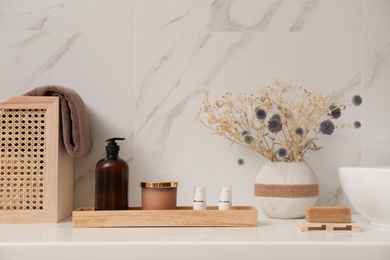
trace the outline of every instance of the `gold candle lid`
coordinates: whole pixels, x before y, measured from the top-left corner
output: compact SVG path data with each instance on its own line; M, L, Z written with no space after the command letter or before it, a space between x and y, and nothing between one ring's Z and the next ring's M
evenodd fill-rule
M140 187L145 188L174 188L178 187L178 182L141 182L140 185Z

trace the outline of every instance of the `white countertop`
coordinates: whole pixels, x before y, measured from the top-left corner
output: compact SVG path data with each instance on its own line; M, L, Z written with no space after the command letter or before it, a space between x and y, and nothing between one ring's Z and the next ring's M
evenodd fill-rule
M0 224L0 260L19 259L41 259L132 259L284 259L351 259L390 260L390 229L381 228L370 225L365 219L358 215L353 215L353 220L360 224L361 232L357 233L334 233L300 232L297 227L297 220L284 220L270 219L260 214L258 227L224 227L210 228L206 227L174 228L72 228L71 218L57 224Z

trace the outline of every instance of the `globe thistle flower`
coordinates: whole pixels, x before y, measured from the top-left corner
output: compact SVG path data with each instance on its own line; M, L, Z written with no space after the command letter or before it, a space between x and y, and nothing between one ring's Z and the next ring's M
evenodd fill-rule
M362 104L362 97L359 95L354 95L352 98L352 103L356 106L358 106Z
M238 165L240 166L244 165L245 162L244 159L240 158L237 160Z
M267 112L263 109L257 109L255 112L255 114L256 118L260 120L264 120L266 118L267 114Z
M282 130L282 124L280 115L276 114L275 114L269 119L268 124L268 130L272 133L277 133Z
M300 127L296 129L295 132L297 135L302 136L304 132L304 130Z
M254 137L252 135L248 134L247 134L243 136L243 140L246 144L250 144L254 141Z
M329 120L323 120L325 121L321 122L319 131L323 134L326 135L331 135L333 132L335 127L333 123L333 122L328 119Z
M276 119L278 120L281 120L281 116L279 114L275 114L271 117Z
M356 128L360 128L361 126L361 122L359 121L355 121L354 124L355 129Z
M328 108L330 109L330 113L328 115L332 117L334 119L336 119L340 117L341 115L341 109L333 105L332 105Z
M249 131L245 130L244 129L241 133L241 136L245 136L245 135L249 134Z
M278 157L282 158L286 157L288 153L287 149L283 148L279 148L281 149L278 149L276 153Z

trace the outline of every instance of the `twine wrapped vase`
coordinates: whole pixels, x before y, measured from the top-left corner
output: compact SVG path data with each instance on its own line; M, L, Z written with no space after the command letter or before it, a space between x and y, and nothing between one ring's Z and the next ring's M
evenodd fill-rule
M316 176L311 167L306 162L267 162L260 170L256 177L254 190L254 194L258 199L259 206L263 212L263 213L272 218L301 218L305 216L306 208L315 205L319 194L319 187Z

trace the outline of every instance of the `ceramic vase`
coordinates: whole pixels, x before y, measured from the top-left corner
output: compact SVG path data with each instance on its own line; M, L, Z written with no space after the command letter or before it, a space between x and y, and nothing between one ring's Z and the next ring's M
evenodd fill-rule
M303 162L266 162L256 176L254 191L258 201L258 205L265 215L271 218L281 218L285 219L294 218L301 218L305 216L306 210L307 207L315 205L319 194L319 187L315 173L307 163Z

